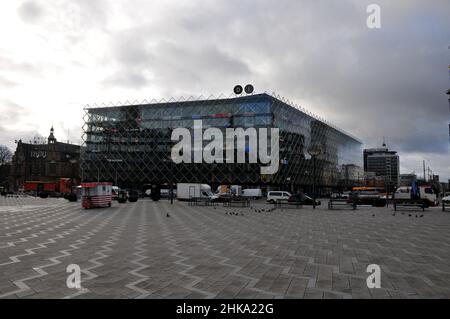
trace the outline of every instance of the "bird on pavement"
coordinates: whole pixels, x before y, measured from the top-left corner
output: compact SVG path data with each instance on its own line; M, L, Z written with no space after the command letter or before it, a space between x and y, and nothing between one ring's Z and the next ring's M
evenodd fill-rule
M168 219L170 217L169 213L167 213L166 216Z

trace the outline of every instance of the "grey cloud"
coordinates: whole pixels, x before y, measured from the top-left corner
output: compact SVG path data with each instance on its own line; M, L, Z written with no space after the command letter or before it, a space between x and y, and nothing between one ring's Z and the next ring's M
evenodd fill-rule
M7 100L0 100L0 123L8 124L12 124L17 122L21 117L22 116L26 114L26 108L11 101Z
M19 6L18 11L19 16L21 17L24 22L31 23L37 23L43 17L44 13L44 11L40 4L36 1L25 1Z
M104 63L109 67L102 84L105 92L119 88L135 91L153 87L167 98L188 92L192 95L230 93L234 84L253 83L257 91L275 91L293 101L309 101L304 107L321 115L333 123L363 140L368 147L380 145L384 135L389 146L404 154L404 168L410 167L411 157L405 154L430 154L436 158L436 165L444 169L448 166L448 101L444 92L449 88L448 76L450 27L448 0L437 0L431 5L419 0L402 1L376 0L382 11L382 29L370 31L366 26L366 6L374 2L370 0L317 1L261 0L256 2L231 0L174 2L138 1L117 7L131 21L126 29L108 29L107 24L114 16L108 3L84 0L78 4L84 31L103 29L111 42L105 49ZM26 65L2 61L0 57L0 69L9 68L26 69ZM440 175L450 175L450 168Z

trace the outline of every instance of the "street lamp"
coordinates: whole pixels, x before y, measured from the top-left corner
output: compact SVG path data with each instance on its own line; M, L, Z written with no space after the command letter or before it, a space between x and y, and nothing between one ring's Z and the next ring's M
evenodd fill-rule
M322 147L319 145L312 145L308 150L309 156L310 154L313 160L313 178L312 185L313 191L312 189L313 195L313 209L317 208L316 207L316 192L315 188L316 178L316 157L321 154L322 154Z
M170 203L173 204L173 190L174 174L173 169L174 171L174 164L172 159L170 155L162 160L164 161L162 162L169 163L170 169L169 167L170 173L169 189Z

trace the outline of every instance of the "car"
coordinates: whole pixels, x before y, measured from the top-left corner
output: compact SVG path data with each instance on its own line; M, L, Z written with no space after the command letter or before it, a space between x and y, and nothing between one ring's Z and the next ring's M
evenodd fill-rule
M117 199L119 203L126 203L128 199L128 193L124 190L120 190L118 194L118 198Z
M303 193L299 193L292 195L288 200L288 202L295 203L300 203L304 205L313 205L314 203L314 202L313 198L312 198L307 195ZM321 205L321 202L319 200L315 200L315 205L317 206Z
M450 195L447 196L442 198L442 202L446 204L450 204Z
M341 193L331 193L330 198L333 199L337 199L341 198Z
M132 190L128 191L128 201L131 202L137 202L139 197L139 192L135 190Z
M274 203L279 200L285 200L287 201L292 195L291 193L284 191L269 191L267 197L267 202L272 203Z
M112 186L111 192L112 194L112 198L113 200L117 200L118 198L118 196L120 189L118 186Z

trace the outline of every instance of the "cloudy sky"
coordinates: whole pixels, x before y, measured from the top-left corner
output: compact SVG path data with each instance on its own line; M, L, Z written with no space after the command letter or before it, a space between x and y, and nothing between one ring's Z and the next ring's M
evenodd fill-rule
M30 140L35 135L48 136L49 126L54 125L58 139L80 142L83 107L88 104L203 95L230 94L235 84L253 83L257 92L276 92L360 138L368 148L380 146L384 135L389 147L398 151L401 157L401 172L422 172L422 159L443 179L450 178L450 162L448 128L450 113L445 91L450 88L449 72L450 56L450 4L448 0L435 1L345 0L338 1L260 0L196 0L108 1L19 0L0 2L0 143L14 148L14 139ZM373 2L381 6L381 29L367 29L367 6Z

